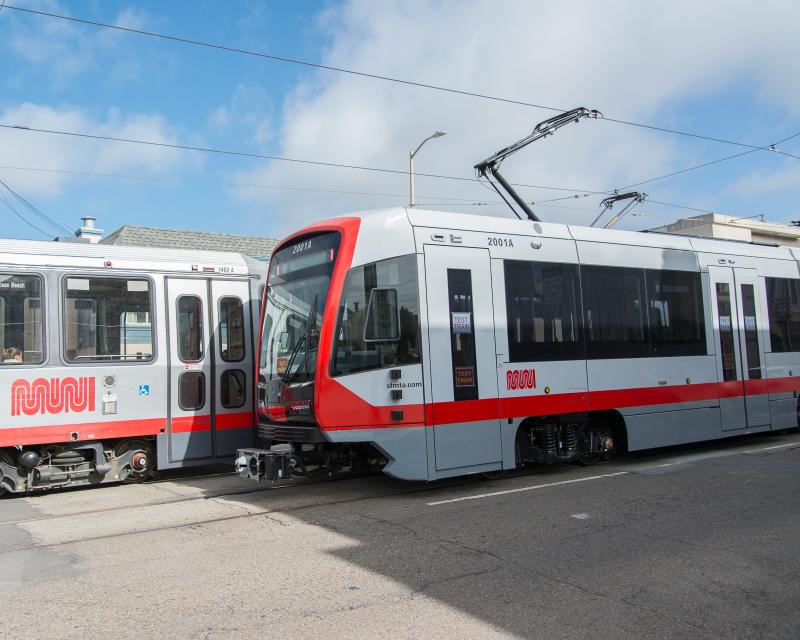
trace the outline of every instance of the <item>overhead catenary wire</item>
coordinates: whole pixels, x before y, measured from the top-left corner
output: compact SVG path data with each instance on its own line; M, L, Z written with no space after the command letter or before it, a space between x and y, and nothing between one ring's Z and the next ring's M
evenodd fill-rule
M324 167L338 168L408 176L408 170L393 169L315 160L291 158L280 156L224 149L186 145L155 141L151 141L79 132L39 128L16 124L0 123L0 128L22 132L30 132L73 137L103 141L109 141L189 151L256 159L261 159ZM587 193L608 195L610 192L545 185L539 185L519 183L513 183L516 187L559 191L575 193ZM415 172L415 176L466 182L473 183L478 181L473 177L467 177Z
M332 189L317 187L264 184L216 180L194 179L171 176L149 176L113 173L27 167L5 165L0 166L0 170L35 172L121 179L148 181L170 182L190 184L224 186L247 189L281 190L325 193L332 194L370 196L400 198L407 201L407 194L364 191L359 191ZM473 203L475 202L475 198L465 198L452 196L434 195L419 195L418 198ZM498 202L485 202L485 204L503 204Z
M19 191L2 179L0 179L0 183L8 192L12 196L20 202L32 213L60 233L63 232L71 235L71 230L58 220L50 216L23 196Z
M373 73L307 61L289 57L219 44L197 39L161 33L51 12L12 5L4 5L7 9L38 16L63 20L86 25L211 49L328 71L377 80L497 102L556 112L565 112L566 108L498 96L395 77L383 74ZM608 122L724 144L748 148L754 151L763 150L763 147L733 140L674 129L612 117L604 117ZM774 152L797 158L797 157L774 148Z
M24 223L37 231L44 236L49 238L52 234L50 234L40 228L33 223L16 210L14 206L9 202L7 198L4 194L0 193L0 201L17 217Z
M635 187L669 178L720 163L754 153L760 150L771 150L778 145L800 136L800 131L776 142L753 149L713 160L662 175L638 181L620 188L619 190L623 191ZM795 158L800 159L800 156L795 156L791 154L783 154Z
M7 207L13 211L15 215L34 228L46 235L52 235L42 231L41 228L33 224L12 205L10 201L14 200L20 204L32 214L54 230L56 234L66 233L71 235L71 231L58 220L50 216L32 203L14 188L4 180L0 178L0 185L7 193L5 203Z

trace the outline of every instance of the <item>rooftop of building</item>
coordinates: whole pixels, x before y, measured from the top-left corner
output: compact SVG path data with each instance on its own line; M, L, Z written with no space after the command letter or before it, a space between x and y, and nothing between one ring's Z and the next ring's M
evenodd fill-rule
M259 259L268 259L278 242L275 238L175 229L168 229L131 225L125 225L101 239L99 244L202 250L236 252Z

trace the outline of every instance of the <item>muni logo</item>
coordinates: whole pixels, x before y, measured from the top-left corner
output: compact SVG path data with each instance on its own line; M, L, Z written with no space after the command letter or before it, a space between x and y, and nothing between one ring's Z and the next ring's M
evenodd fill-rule
M536 374L535 369L513 369L506 372L507 390L530 389L536 388Z
M49 379L38 378L30 382L23 379L19 379L13 382L11 388L11 410L12 416L29 415L48 413L53 414L88 411L92 413L95 409L95 377L67 377L62 379L54 378Z

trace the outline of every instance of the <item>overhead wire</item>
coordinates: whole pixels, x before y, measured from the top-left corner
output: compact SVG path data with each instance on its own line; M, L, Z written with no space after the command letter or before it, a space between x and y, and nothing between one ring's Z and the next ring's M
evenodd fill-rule
M713 160L662 175L638 181L620 188L619 190L623 191L628 189L686 173L754 153L760 150L768 150L772 151L774 147L796 137L800 136L800 131L776 142L753 149ZM783 154L800 160L800 156L785 153Z
M75 137L94 140L118 142L197 152L202 152L221 155L278 161L308 165L348 169L408 176L409 172L405 170L393 169L341 163L302 159L209 147L204 147L135 139L79 132L39 128L16 124L0 123L0 128L11 130ZM583 192L597 194L607 194L604 192L573 188L517 183L513 183L516 187L570 192L575 193ZM466 182L476 182L475 177L466 177L427 173L415 172L415 177L425 177Z
M50 216L38 207L32 203L14 188L1 178L0 183L4 188L30 211L44 222L61 233L71 234L71 230L58 220Z
M50 237L51 235L40 228L33 223L16 210L13 205L9 202L7 198L4 194L0 193L0 201L15 215L24 223L31 227L46 237Z
M330 189L315 187L261 184L216 180L207 180L183 178L170 176L149 176L58 169L25 167L4 165L0 166L0 170L10 170L98 177L115 178L133 180L171 182L190 184L212 185L251 189L261 189L316 192L334 194L390 197L407 199L409 194L390 193L366 191L357 191ZM468 203L474 203L476 199L436 195L416 195L415 198L460 201ZM487 202L484 204L502 204L499 202Z
M8 9L29 14L63 20L95 27L108 29L195 46L281 62L377 80L498 102L556 112L565 112L565 108L497 96L411 80L380 74L366 72L262 52L219 44L191 38L172 35L139 29L45 11L11 5L4 5ZM617 118L605 117L608 122L724 144L748 148L755 150L764 150L760 146L732 140ZM777 149L776 153L796 157Z

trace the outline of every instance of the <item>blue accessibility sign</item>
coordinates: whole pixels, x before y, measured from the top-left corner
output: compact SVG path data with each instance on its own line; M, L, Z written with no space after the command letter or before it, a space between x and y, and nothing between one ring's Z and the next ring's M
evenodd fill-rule
M150 394L150 385L146 384L141 384L138 388L138 396L142 397L151 395Z

